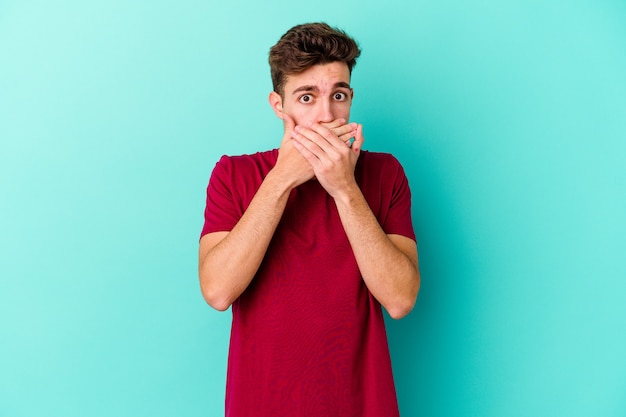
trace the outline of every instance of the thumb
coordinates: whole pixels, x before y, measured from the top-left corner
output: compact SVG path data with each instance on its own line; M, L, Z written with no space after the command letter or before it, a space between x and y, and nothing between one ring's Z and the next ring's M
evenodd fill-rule
M294 119L290 116L286 114L283 113L283 117L282 117L284 129L283 137L281 143L281 147L290 141L292 134L295 128L295 123Z
M364 137L362 131L363 127L362 124L358 124L355 136L355 140L352 144L351 149L358 155L359 155L363 145L364 141Z
M283 119L284 129L286 133L289 132L289 133L295 129L295 122L293 118L287 114L283 112Z

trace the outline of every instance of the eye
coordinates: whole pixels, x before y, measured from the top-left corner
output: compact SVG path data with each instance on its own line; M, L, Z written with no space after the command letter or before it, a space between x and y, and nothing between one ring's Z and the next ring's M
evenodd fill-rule
M310 103L313 99L312 95L308 94L304 94L306 95L302 95L299 99L299 102L304 103Z
M333 96L333 98L337 101L345 101L347 98L347 94L346 94L342 92L336 92Z

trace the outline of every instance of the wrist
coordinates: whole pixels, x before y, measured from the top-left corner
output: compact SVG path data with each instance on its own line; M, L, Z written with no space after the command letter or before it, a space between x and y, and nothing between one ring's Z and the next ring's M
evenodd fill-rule
M360 189L355 181L354 183L346 187L333 195L335 202L338 207L341 206L348 207L353 206L355 202L359 200L364 198Z
M291 190L295 188L298 184L291 176L287 175L281 171L281 169L276 166L270 170L264 179L263 184L273 191L279 197L283 194L289 194Z

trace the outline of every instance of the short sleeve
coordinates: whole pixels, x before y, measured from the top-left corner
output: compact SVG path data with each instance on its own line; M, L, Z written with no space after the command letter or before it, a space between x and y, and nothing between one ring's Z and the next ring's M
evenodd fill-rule
M396 158L392 156L392 160L389 178L390 183L386 184L392 190L389 203L389 209L381 226L386 234L399 234L416 241L415 233L413 228L411 206L411 193L408 181L403 168Z
M237 206L232 190L234 191L232 163L231 159L227 156L222 156L216 165L211 175L207 189L206 205L204 215L204 225L201 233L201 237L209 233L220 231L230 231L234 227L241 217L241 211Z

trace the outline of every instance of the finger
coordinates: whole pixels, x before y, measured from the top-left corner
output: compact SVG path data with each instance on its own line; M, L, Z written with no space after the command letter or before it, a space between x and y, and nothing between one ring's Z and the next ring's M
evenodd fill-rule
M351 139L355 137L356 133L357 123L351 123L338 128L333 130L333 134L334 132L342 142L349 146L351 141Z
M294 141L306 148L310 152L318 157L324 152L324 151L321 145L326 142L326 141L313 131L302 126L298 125L291 133L291 137L295 140Z
M297 140L319 159L325 158L325 156L329 156L332 158L337 158L337 150L340 145L345 149L345 143L341 141L329 130L316 123L310 128L306 128L300 125L297 126L292 134L292 137Z
M353 137L356 132L356 130L357 124L353 122L353 123L346 124L329 130L334 133L334 134L340 138L341 138L346 135L350 134L353 135L349 137Z
M346 120L343 118L339 118L327 123L326 122L320 123L321 125L326 127L330 129L334 129L338 127L342 126L346 124Z
M344 133L340 136L336 135L335 131L326 129L325 127L319 124L313 124L311 127L312 132L322 139L314 141L326 152L330 154L338 151L341 152L345 149L346 145L356 133L356 124L354 124L354 133L350 130L351 126L346 124L344 128L339 131Z
M299 139L294 138L293 145L296 150L310 163L314 169L320 161L317 155L310 150L306 145L298 140Z
M364 141L363 131L362 133L363 128L362 124L359 124L356 131L354 143L353 141L351 148L356 154L359 154L362 148Z
M344 135L339 138L345 145L350 146L350 142L351 144L353 137L354 139L354 134L348 134Z

